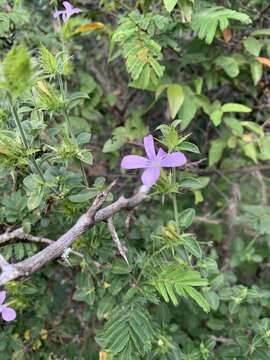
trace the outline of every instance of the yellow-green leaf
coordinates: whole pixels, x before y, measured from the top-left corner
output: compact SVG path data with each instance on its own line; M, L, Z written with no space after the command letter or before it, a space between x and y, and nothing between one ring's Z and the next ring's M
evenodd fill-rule
M167 88L167 94L169 105L170 113L173 120L176 116L183 103L184 99L184 92L182 86L177 84L169 84Z

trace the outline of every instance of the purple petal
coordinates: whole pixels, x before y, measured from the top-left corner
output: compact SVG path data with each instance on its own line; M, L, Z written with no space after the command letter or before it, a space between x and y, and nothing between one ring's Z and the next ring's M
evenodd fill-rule
M4 302L6 297L6 291L0 291L0 304L1 306Z
M53 13L53 17L56 18L60 16L63 12L64 11L56 11Z
M63 4L63 5L67 11L69 11L73 9L73 7L68 1L64 1Z
M167 153L161 148L158 150L157 159L160 160L166 156L167 156Z
M121 163L121 167L125 169L133 169L146 168L148 165L149 161L145 158L141 156L133 155L128 155L123 158Z
M80 8L73 8L72 12L75 14L76 13L81 13L82 12Z
M156 158L156 152L155 152L153 136L151 135L147 135L149 136L144 137L144 144L145 150L147 155L150 160L155 160Z
M154 185L157 181L160 175L160 168L156 167L152 167L147 169L142 173L141 179L144 185L148 187L150 187Z
M180 152L173 152L175 153L167 154L167 156L161 160L161 166L164 167L176 167L183 166L187 161L187 160L184 154Z
M2 317L4 320L10 322L8 321L13 321L16 317L16 311L12 308L8 307L4 307L2 311Z

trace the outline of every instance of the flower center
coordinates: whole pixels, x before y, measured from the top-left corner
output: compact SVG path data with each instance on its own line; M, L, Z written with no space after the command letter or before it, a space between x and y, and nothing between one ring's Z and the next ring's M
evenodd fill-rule
M152 165L152 167L156 168L160 168L161 166L160 161L154 160L156 161L153 161L151 165Z

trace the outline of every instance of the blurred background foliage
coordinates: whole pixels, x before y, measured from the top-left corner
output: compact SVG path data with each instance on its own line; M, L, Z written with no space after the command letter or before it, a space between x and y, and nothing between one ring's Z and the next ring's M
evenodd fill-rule
M270 360L270 289L269 266L270 232L269 184L270 156L270 94L269 90L270 48L269 0L126 0L74 0L73 5L82 9L82 13L72 17L64 24L51 16L55 9L62 9L62 2L39 0L0 0L0 223L1 233L20 227L27 233L54 239L66 232L89 206L96 194L117 177L117 186L106 202L123 194L130 195L140 186L139 172L125 172L119 168L121 159L126 153L142 154L142 138L150 132L168 151L182 150L189 159L185 169L172 174L164 172L151 192L151 197L132 212L117 215L114 220L119 237L128 249L128 265L120 256L105 223L101 223L76 241L73 246L83 257L68 254L49 264L29 278L7 284L8 301L17 311L17 320L9 324L0 322L0 360L65 360L184 360L239 359ZM20 261L36 253L44 245L15 239L8 243L1 242L1 254L10 262ZM171 200L176 193L179 212L176 220Z

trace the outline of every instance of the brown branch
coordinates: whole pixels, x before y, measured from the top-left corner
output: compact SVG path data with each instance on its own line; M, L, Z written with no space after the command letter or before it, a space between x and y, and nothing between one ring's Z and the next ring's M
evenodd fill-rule
M30 242L49 244L51 244L55 242L54 240L51 240L47 238L34 236L30 234L24 232L23 228L19 228L15 230L10 232L8 231L1 235L0 236L0 244L2 244L14 239L26 240ZM70 253L71 253L79 257L83 258L82 254L74 250L70 249Z
M82 215L71 229L70 229L57 240L47 246L47 247L31 257L18 263L6 265L0 275L0 286L10 281L21 277L30 275L54 259L62 255L67 248L80 236L86 231L102 221L106 220L122 210L128 210L133 208L142 202L146 198L149 188L142 186L138 192L134 196L127 198L121 196L118 200L102 209L101 208L115 182L113 182L106 191L99 194L87 212Z

